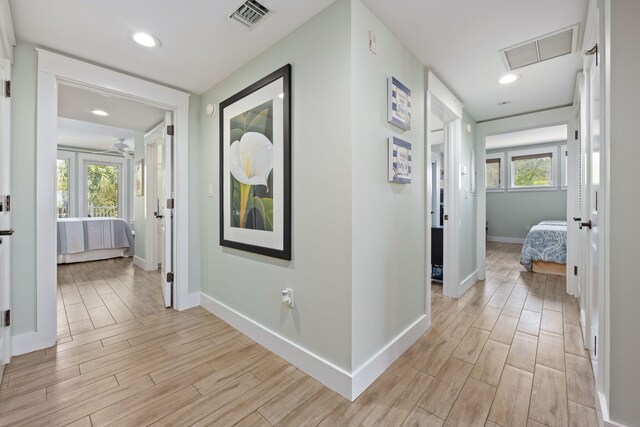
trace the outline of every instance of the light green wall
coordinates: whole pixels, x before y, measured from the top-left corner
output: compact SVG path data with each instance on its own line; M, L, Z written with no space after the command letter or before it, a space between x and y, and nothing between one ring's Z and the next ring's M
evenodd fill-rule
M476 247L476 227L477 195L471 193L471 180L472 176L471 155L473 150L477 157L476 136L476 122L466 110L463 110L463 128L460 155L461 166L466 167L467 173L461 177L462 190L459 194L460 224L459 243L460 281L463 281L477 270ZM467 124L471 124L471 132L467 134L464 129Z
M527 234L526 225L533 226L544 220L566 220L567 198L566 190L554 189L552 190L530 191L509 191L487 192L486 208L487 210L488 236L494 237L525 238ZM540 144L517 147L510 150L524 150L532 148L549 147L554 147L556 155L553 160L560 161L559 147L566 144L566 141L552 143ZM508 161L506 152L510 149L501 149L499 150L487 150L487 155L498 153L505 153L505 165ZM562 161L557 166L557 171L560 175L562 168ZM506 182L509 183L508 168L505 175Z
M425 313L425 243L424 114L425 68L375 15L359 0L352 0L351 5L351 118L351 171L352 193L351 205L352 263L352 335L353 343L352 368L356 369ZM387 123L387 79L393 75L410 88L412 97L412 124L409 132ZM387 182L388 140L389 136L397 136L412 144L412 184L400 184ZM378 52L374 55L368 49L370 29L376 33Z
M135 189L133 188L131 200L133 201L133 205L135 221L134 227L135 231L135 256L146 261L146 246L145 242L146 238L146 224L147 220L146 199L146 192L144 196L139 196L135 195ZM130 180L135 181L135 161L144 160L144 169L148 168L145 157L146 153L143 132L134 132L134 169ZM144 186L148 186L147 182Z
M189 101L189 134L190 138L189 157L189 220L190 224L189 229L189 293L199 292L201 288L201 279L202 275L201 268L201 244L204 239L200 225L202 222L201 201L208 191L202 179L201 170L202 159L201 156L203 143L200 138L201 126L201 120L213 120L206 116L203 117L203 111L201 107L202 100L200 95L191 94ZM210 164L205 163L204 168L210 168Z
M36 330L36 262L35 257L36 243L35 220L36 157L35 145L36 131L36 95L37 61L34 45L19 43L14 50L14 62L12 72L12 87L11 142L11 170L12 222L16 233L12 239L11 276L12 310L12 333L16 335Z
M201 105L219 103L287 63L292 64L292 261L285 261L219 246L219 115L210 118L201 114L200 145L191 153L197 153L199 176L192 184L191 210L199 210L201 216L195 224L201 245L202 291L267 328L344 369L351 369L351 195L350 172L351 168L350 139L350 8L348 0L339 0L201 96ZM296 310L284 309L281 303L281 290L288 286L295 291ZM207 186L211 182L215 188L215 197L207 197Z

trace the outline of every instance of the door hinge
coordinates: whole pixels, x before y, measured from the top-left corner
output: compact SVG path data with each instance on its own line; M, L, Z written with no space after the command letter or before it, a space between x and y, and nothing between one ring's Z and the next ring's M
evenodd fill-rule
M167 128L167 135L172 136L174 136L174 130L175 132L174 125L168 125Z
M578 140L579 136L578 130L575 130L575 140Z
M4 96L8 98L12 97L11 96L11 82L12 81L8 80L4 82Z
M172 272L167 272L166 277L166 282L171 283L175 282L174 281L174 273Z
M167 199L166 204L166 208L169 209L174 209L175 201L175 199L171 198L172 199Z
M10 310L7 310L3 312L2 317L2 325L3 327L7 327L11 325L11 317Z
M577 276L578 274L578 266L574 266L574 275Z
M589 56L591 55L595 55L595 62L596 68L598 65L598 60L599 62L598 53L598 44L596 43L593 47L585 52L585 55Z

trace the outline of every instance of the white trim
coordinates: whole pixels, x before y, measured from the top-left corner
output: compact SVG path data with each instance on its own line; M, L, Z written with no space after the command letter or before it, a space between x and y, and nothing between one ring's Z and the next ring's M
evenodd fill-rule
M36 49L38 58L36 169L36 281L36 323L35 340L24 340L14 337L14 341L26 343L20 350L33 351L53 345L56 339L56 226L55 203L55 163L57 143L57 85L62 82L68 82L114 94L175 112L176 118L176 202L177 246L176 285L177 289L176 308L180 310L187 308L193 300L188 293L189 273L189 94L121 73L40 49Z
M598 390L597 395L596 403L599 410L596 411L600 422L604 427L627 427L624 425L611 420L609 414L607 401L606 397L604 393Z
M200 304L204 308L263 346L297 367L323 384L346 398L352 401L374 381L381 374L420 336L431 326L426 314L422 316L392 340L383 348L351 373L345 370L271 330L204 293L200 293Z
M133 260L133 264L146 271L150 271L151 270L147 270L147 264L145 260L141 258L136 255L134 255Z
M465 278L460 285L459 290L459 295L461 296L474 285L477 281L478 272L476 269L475 271Z
M447 116L447 109L456 117L461 119L463 115L463 105L433 73L432 71L428 71L427 76L428 90L434 97L438 99L441 104L444 108L440 110L434 110L435 115L438 116L438 113ZM455 117L450 117L449 119L445 119L446 121L453 120ZM434 107L438 107L434 105Z
M29 332L12 336L12 355L16 356L32 352L36 349L48 348L56 344L56 340L55 335L53 338L46 336L40 331L36 332Z
M522 244L523 244L525 239L523 238L506 237L494 236L487 236L487 241L503 243Z
M0 57L8 59L13 64L13 52L16 41L10 8L9 0L0 0Z
M555 191L566 191L566 188L559 188L556 186L530 186L526 187L515 187L506 189L507 192L534 192Z

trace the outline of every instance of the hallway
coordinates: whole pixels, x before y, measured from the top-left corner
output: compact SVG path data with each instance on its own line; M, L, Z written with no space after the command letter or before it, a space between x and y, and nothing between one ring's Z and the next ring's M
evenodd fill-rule
M576 300L564 294L564 278L527 273L518 265L519 245L489 243L487 250L487 281L478 283L457 301L442 296L442 286L432 285L433 326L354 402L349 402L199 307L182 312L162 311L137 319L78 334L53 348L17 357L7 366L0 390L0 425L107 425L117 421L117 425L188 425L301 426L388 425L421 426L597 426L592 372L587 352L582 348Z

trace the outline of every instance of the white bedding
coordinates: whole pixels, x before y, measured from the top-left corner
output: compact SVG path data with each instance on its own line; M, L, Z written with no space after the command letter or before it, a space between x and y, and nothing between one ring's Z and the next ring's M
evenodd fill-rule
M60 218L58 222L57 230L58 234L58 263L75 262L111 258L118 256L134 256L134 237L129 226L124 220L117 218Z

